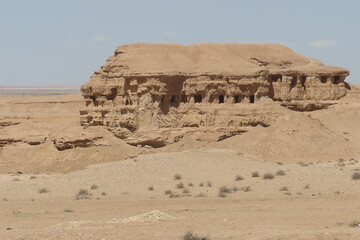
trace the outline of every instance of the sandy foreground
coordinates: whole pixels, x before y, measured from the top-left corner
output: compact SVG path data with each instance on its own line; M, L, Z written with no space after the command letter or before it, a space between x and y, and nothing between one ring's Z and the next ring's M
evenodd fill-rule
M188 139L160 149L148 149L129 146L103 129L96 128L87 130L103 136L103 145L59 151L52 145L52 140L64 133L81 131L78 110L83 104L80 94L40 95L0 95L0 119L10 119L18 124L0 128L0 136L10 136L15 139L26 139L5 146L0 151L0 239L181 239L188 230L211 239L263 239L272 240L305 239L332 240L360 239L360 227L349 226L356 221L360 221L360 180L353 180L352 176L360 170L360 132L359 128L360 110L359 103L360 95L356 89L329 109L307 113L299 113L284 109L284 116L268 128L255 128L248 133L214 143L206 143ZM38 145L28 145L26 140L46 136L47 141ZM223 194L219 197L219 189L227 186ZM264 179L267 173L273 174L274 178ZM254 172L258 172L260 177L254 177Z

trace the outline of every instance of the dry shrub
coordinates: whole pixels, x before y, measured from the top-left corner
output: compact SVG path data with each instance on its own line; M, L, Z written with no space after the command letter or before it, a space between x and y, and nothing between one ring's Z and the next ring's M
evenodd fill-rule
M172 194L172 191L170 190L166 190L165 192L165 196L166 195Z
M40 188L38 191L39 194L47 193L50 191L46 188Z
M180 183L176 184L176 188L180 189L184 188L184 184L182 182L178 182Z
M279 176L285 176L286 174L284 170L280 170L276 172L276 175Z
M203 237L199 236L196 234L190 231L189 231L181 238L184 240L209 240L209 238L207 237Z
M274 179L275 178L274 174L270 173L267 173L263 175L263 179L267 180L270 179Z
M241 175L237 175L235 178L235 182L236 181L244 180L244 179Z
M354 180L360 180L360 172L354 172L352 175L351 179Z
M76 195L75 198L77 200L85 199L89 199L91 196L91 194L87 191L89 190L84 189L80 189Z

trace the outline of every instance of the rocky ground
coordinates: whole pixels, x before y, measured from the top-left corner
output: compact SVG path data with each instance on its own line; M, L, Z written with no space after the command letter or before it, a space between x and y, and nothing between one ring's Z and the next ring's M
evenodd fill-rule
M211 239L274 239L354 240L360 238L360 228L355 226L360 219L359 187L360 179L356 181L360 166L360 132L358 123L360 118L360 96L358 87L353 87L346 97L327 109L310 112L296 112L283 108L273 107L283 113L268 127L256 127L244 134L216 142L198 141L196 137L184 139L174 144L158 149L129 146L102 128L97 127L84 129L79 126L79 109L83 104L80 94L42 95L6 95L0 97L0 226L0 239L181 239L188 230Z

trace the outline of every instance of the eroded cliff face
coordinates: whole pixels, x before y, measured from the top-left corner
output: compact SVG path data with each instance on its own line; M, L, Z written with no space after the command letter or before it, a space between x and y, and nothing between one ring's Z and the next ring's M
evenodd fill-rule
M82 125L87 126L101 125L106 127L118 137L133 145L148 145L159 147L179 140L185 135L194 135L197 139L218 141L228 137L248 131L250 127L259 125L267 127L281 113L274 110L274 102L295 110L306 111L320 109L332 104L346 94L346 85L344 81L349 71L343 68L323 66L321 62L298 55L284 46L272 44L198 44L187 46L172 44L130 44L118 48L113 56L108 59L106 64L94 73L89 82L82 86L82 94L85 100L85 108L80 111Z

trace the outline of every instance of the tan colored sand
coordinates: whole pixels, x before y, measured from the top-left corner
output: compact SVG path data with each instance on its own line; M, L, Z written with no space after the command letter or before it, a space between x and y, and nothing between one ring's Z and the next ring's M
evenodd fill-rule
M357 229L349 227L350 223L358 218L358 182L351 180L352 172L360 167L360 163L355 160L336 161L303 166L296 164L279 165L275 163L268 163L233 150L211 150L201 149L175 153L159 153L141 156L121 161L90 166L84 170L67 174L39 175L0 175L0 190L2 197L0 207L0 237L7 239L173 239L179 239L188 229L214 239L359 239L359 233ZM249 192L239 191L228 194L226 198L217 197L220 186L239 187L251 186ZM87 189L91 195L90 199L74 200L79 189ZM262 178L265 173L275 173L279 170L285 170L285 176L277 176L269 181ZM170 189L181 197L171 198L163 192ZM182 181L189 193L185 194L176 186ZM260 177L256 178L251 177L252 171L259 171ZM241 174L245 180L235 181L236 174ZM173 180L176 173L182 176L182 180ZM49 192L40 194L38 190L45 187ZM289 191L279 191L284 186L288 187ZM91 190L93 184L97 185L97 189ZM148 190L149 186L153 186L153 191ZM196 197L201 193L205 197ZM211 188L206 184L211 181ZM186 186L191 182L193 187Z
M257 127L245 134L217 142L198 141L194 138L188 138L163 148L155 149L140 148L127 145L102 128L80 128L78 109L82 104L80 94L30 96L24 95L0 97L0 120L4 122L10 119L18 125L0 126L0 134L26 140L36 134L47 137L45 143L33 146L23 142L6 145L0 152L0 239L180 239L188 229L211 239L322 240L344 239L355 240L360 238L359 230L348 225L355 220L359 220L359 181L351 180L352 174L360 169L359 88L352 86L352 91L336 105L324 110L311 112L294 112L284 108L283 115L270 127ZM61 151L56 150L52 140L64 135L74 138L85 131L88 135L95 134L102 137L99 145L88 148L77 148ZM229 194L224 198L217 197L220 186L236 187L241 190ZM76 195L80 189L86 189L91 195L89 199L76 200ZM286 176L276 176L271 180L261 179L265 173L275 173L282 169ZM177 188L179 181L184 184L189 193ZM172 190L174 199L164 194L165 190ZM253 171L259 171L260 178L251 177ZM182 180L173 180L176 173L182 176ZM239 173L245 180L234 181ZM248 186L252 191L246 192L240 189ZM48 193L39 193L39 189L47 189ZM289 191L279 191L286 186ZM92 185L96 185L97 189L90 190ZM15 174L18 170L24 174ZM151 185L155 190L149 191ZM283 162L282 166L275 162Z

